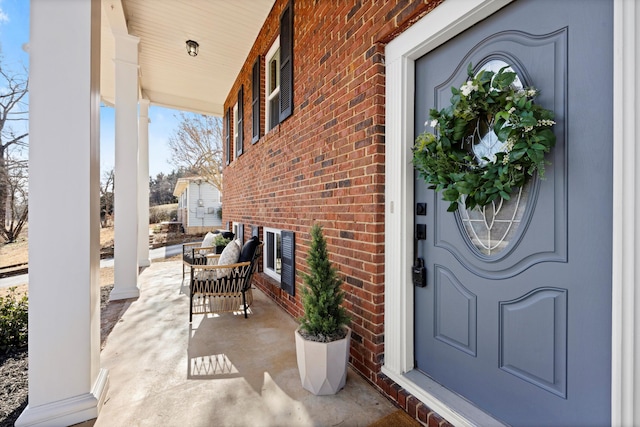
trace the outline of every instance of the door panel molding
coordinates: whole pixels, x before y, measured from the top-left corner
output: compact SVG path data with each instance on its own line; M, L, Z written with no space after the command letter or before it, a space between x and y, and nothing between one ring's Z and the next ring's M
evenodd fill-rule
M555 111L557 124L555 130L557 137L556 145L548 157L552 164L561 166L557 168L547 168L546 178L533 177L530 197L518 230L506 250L496 255L483 255L475 248L466 235L458 212L455 217L445 211L448 205L436 193L433 202L435 215L441 215L445 221L457 221L459 233L447 232L454 227L438 228L434 231L435 245L447 250L470 271L480 277L506 279L519 274L536 264L544 262L567 262L567 228L568 220L567 205L567 134L568 125L566 110L567 106L568 56L568 30L566 27L546 34L535 35L522 31L502 31L487 37L475 45L463 58L450 76L434 89L435 108L439 110L448 104L451 86L459 86L466 79L468 63L472 63L477 73L490 60L501 60L511 65L519 76L524 86L539 87L524 64L528 61L518 55L530 55L533 50L540 63L546 64L532 74L547 74L553 82L552 90L542 91L536 102ZM550 206L538 206L540 187L552 186L555 197ZM554 223L552 227L534 220L533 214L535 209L553 212ZM518 247L526 231L537 237L535 250L530 250L531 240L526 252Z
M500 369L530 383L565 399L567 398L567 343L568 335L567 290L558 288L538 288L517 299L499 303L500 319L500 347L499 351Z
M434 337L439 340L471 356L475 357L477 353L477 296L469 290L456 278L455 274L444 266L436 265L434 279L436 305L434 309ZM430 306L424 309L431 310Z

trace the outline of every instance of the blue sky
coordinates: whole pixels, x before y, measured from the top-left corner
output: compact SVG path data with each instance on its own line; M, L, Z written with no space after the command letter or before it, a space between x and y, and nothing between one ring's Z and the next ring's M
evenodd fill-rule
M29 56L23 48L29 41L29 0L0 0L0 53L3 67L14 72L20 72L29 66ZM175 116L180 113L175 110L158 107L151 105L149 113L150 122L149 127L149 174L154 177L161 172L168 173L175 168L170 164L170 152L167 145L168 138L177 127L178 121ZM101 107L101 175L114 167L114 109L109 107Z

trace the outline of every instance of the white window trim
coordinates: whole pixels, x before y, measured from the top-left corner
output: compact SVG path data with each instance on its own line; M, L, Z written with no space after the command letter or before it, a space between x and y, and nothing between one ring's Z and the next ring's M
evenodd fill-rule
M272 128L270 126L270 117L272 113L270 107L270 100L274 97L280 93L280 85L270 94L268 93L269 87L269 83L271 75L269 64L272 57L273 57L280 47L280 40L279 36L278 36L268 51L265 57L264 89L265 109L265 121L264 125L265 133L269 132Z
M231 231L234 235L234 240L239 240L241 248L243 248L242 247L246 241L244 234L241 237L239 232L240 231L238 231L240 227L244 227L244 223L233 221L231 227ZM244 232L244 229L241 230Z
M281 281L281 274L278 274L276 271L269 268L267 263L270 256L274 257L273 261L275 266L276 261L275 256L277 254L270 254L269 252L267 236L268 233L272 233L275 235L281 235L281 230L277 229L264 227L263 230L263 240L264 244L263 249L263 272L270 277L280 283ZM273 241L277 243L277 238Z
M489 425L482 412L437 384L418 384L409 377L413 366L413 319L414 311L413 288L408 274L413 256L412 241L404 237L412 235L413 223L412 211L413 172L408 141L412 140L414 98L411 89L414 85L414 61L420 57L508 4L512 0L468 0L444 2L386 46L386 156L385 223L386 234L385 269L385 359L382 372L455 425ZM635 410L640 399L640 361L636 349L640 348L640 323L634 315L640 308L640 263L640 250L635 242L638 234L640 195L637 184L640 180L640 170L635 169L640 160L640 150L636 149L635 136L640 134L640 124L635 119L640 113L636 100L640 97L640 72L635 65L640 61L640 45L634 38L640 28L640 6L631 1L614 0L613 29L614 33L613 60L614 75L613 120L614 183L613 188L612 345L611 425L640 425L640 412Z

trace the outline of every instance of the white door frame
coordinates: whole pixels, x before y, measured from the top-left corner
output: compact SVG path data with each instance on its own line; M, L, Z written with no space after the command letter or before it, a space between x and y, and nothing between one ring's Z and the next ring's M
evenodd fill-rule
M382 372L455 425L499 425L499 422L440 385L412 372L414 360L414 308L413 287L409 273L413 257L413 201L414 179L411 150L414 125L414 61L511 2L513 0L447 0L386 46L386 114L385 269L385 359ZM612 403L611 425L640 425L640 412L633 410L640 407L640 357L634 350L640 343L634 332L640 332L640 316L633 316L636 311L640 313L640 292L635 292L636 284L640 288L640 251L635 242L640 241L640 212L635 209L640 202L640 150L636 150L636 136L640 134L640 123L636 122L640 109L636 102L640 97L640 72L634 65L640 62L640 43L636 40L640 29L640 5L633 0L614 0L613 29L614 33L613 154L614 160L613 185L612 346Z

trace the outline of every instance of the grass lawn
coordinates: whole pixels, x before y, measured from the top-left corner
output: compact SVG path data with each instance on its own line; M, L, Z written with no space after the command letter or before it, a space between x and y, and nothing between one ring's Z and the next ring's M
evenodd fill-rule
M4 243L0 243L0 268L12 265L28 263L28 228L26 225L16 242L8 244ZM113 227L108 227L100 229L100 240L101 248L105 248L113 246L113 236L114 232ZM100 287L112 285L114 281L113 276L113 268L100 268ZM17 286L16 287L19 294L26 294L29 286L25 283ZM9 292L8 288L0 288L0 297L4 296Z

